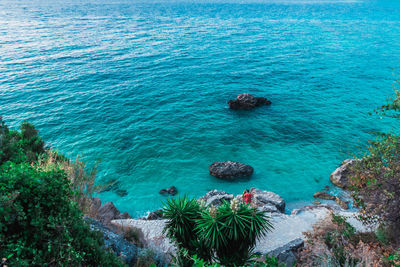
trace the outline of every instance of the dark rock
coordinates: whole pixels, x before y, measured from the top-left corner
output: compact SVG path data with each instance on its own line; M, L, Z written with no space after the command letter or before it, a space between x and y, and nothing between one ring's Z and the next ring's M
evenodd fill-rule
M325 186L323 189L323 191L329 191L330 189L330 187L329 186Z
M164 195L168 195L168 193L166 189L161 189L159 192L159 194Z
M357 159L347 159L342 162L341 166L336 169L330 176L330 178L331 182L337 186L345 189L349 187L351 185L350 180L350 179L352 175L351 167L356 163L360 161Z
M276 257L280 263L286 263L286 266L293 266L293 265L296 261L297 255L299 248L303 247L304 245L304 240L300 238L299 238L290 242L285 245L274 250L268 253L266 253L270 256Z
M118 196L123 197L127 195L128 194L127 190L121 189L116 190L115 192Z
M106 225L110 225L111 220L118 219L126 219L130 218L129 214L128 213L124 213L121 215L119 210L116 208L112 202L107 202L99 208L97 216L100 222Z
M162 195L170 195L175 196L178 192L177 188L174 186L170 186L172 187L166 189L162 189L158 192Z
M113 179L109 181L106 184L102 185L99 186L99 189L97 189L98 194L99 193L111 191L115 191L119 189L120 181L117 180L117 179Z
M228 101L228 104L231 109L250 109L263 105L267 105L271 104L271 101L267 100L266 98L260 97L255 97L247 93L242 93L244 94L239 94L236 99L237 100L232 100Z
M316 192L313 196L314 198L318 198L328 200L335 200L336 197L328 193L324 192L320 191L322 192Z
M204 196L198 199L206 202L204 203L208 206L210 205L217 206L221 205L223 202L224 201L230 202L234 197L234 195L233 194L229 194L223 191L215 190L211 190L213 191L210 191Z
M246 165L242 163L230 161L227 161L223 162L215 162L209 166L209 169L210 175L220 178L230 180L234 180L235 178L242 177L251 176L254 170L250 165Z
M168 194L173 195L171 196L175 196L178 192L177 188L175 186L171 186L171 187L167 189Z
M146 218L146 220L158 220L163 218L163 214L161 209L154 211L149 214Z
M107 227L100 222L89 218L84 219L89 223L92 230L96 230L102 233L104 237L105 248L110 249L114 252L114 254L121 257L124 261L124 262L130 266L135 266L137 261L140 250L137 246L127 241L121 236L115 233Z
M335 200L336 202L341 208L346 210L349 209L348 203L344 201L338 197L336 197Z
M119 217L119 219L130 219L131 218L129 214L126 212L122 213Z

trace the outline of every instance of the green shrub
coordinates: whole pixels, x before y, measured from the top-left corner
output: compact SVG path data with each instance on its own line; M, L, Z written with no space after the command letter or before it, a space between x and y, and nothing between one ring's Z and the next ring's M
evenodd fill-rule
M392 266L399 267L400 267L400 250L399 248L397 252L395 252L388 257L387 258Z
M0 118L0 251L1 265L16 266L123 266L121 260L103 248L103 237L101 233L90 230L89 226L83 220L83 215L79 205L76 201L83 192L78 192L79 187L74 187L65 164L69 162L66 158L57 154L53 157L51 152L45 151L42 139L37 135L37 131L32 124L24 123L20 126L20 131L10 130Z
M38 131L34 127L33 125L27 122L22 123L20 128L20 132L13 130L11 130L6 126L1 117L0 118L0 165L7 161L12 161L16 163L29 162L33 162L37 160L39 156L45 152L43 140L37 135Z
M400 233L400 137L396 132L390 133L377 133L376 139L369 142L368 151L361 159L354 164L352 171L354 174L351 180L352 185L350 189L352 190L355 204L362 208L361 218L365 222L370 222L374 223L379 222L383 224L382 228L385 232L381 232L388 238L386 242L400 245L400 241L398 237ZM400 92L396 90L396 97L375 111L381 116L386 116L390 118L400 118Z
M164 216L168 220L166 225L165 230L170 238L175 241L179 249L178 257L181 265L190 266L193 264L193 256L196 255L205 262L210 263L212 259L225 266L243 266L251 260L253 255L252 251L256 243L257 239L265 235L272 227L266 214L235 199L231 203L225 202L219 207L212 206L208 207L200 206L196 200L189 200L186 196L185 198L169 199L163 210Z
M102 249L102 238L100 233L90 231L89 226L83 221L81 212L75 203L69 200L73 193L66 175L62 170L44 171L28 164L17 164L10 162L3 165L0 171L0 193L1 197L0 212L3 216L0 217L0 255L7 258L7 263L11 266L37 266L56 265L97 266L103 264L111 266L118 266L122 263L114 256Z

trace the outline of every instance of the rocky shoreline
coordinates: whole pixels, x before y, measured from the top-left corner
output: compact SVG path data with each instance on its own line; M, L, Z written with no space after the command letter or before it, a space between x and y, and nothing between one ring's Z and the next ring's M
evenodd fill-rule
M349 223L354 226L357 231L362 232L369 231L356 219L357 211L347 211L348 203L340 197L325 192L330 187L326 186L325 191L316 192L313 197L331 201L322 205L320 201L315 201L313 205L308 205L301 208L292 210L290 214L285 213L286 204L284 199L276 193L255 188L250 188L253 195L252 205L258 209L267 212L274 226L274 230L262 239L258 241L255 252L276 257L290 266L295 261L297 250L303 246L305 239L304 232L311 230L314 224L333 213L346 217ZM100 199L94 198L91 208L92 219L96 219L93 228L103 230L99 223L109 230L102 231L106 237L110 235L109 231L122 235L121 229L134 229L142 239L147 248L161 255L159 262L167 262L176 250L175 246L165 235L163 231L166 221L162 216L161 210L156 210L143 218L133 219L126 213L121 214L111 201L102 205ZM332 183L344 189L349 187L349 168L354 161L346 159L330 176ZM221 190L212 190L198 199L207 205L219 206L224 201L231 202L235 195ZM130 258L135 258L134 250L137 254L140 249L128 245L120 238L114 238L115 243L108 246L127 249L118 253L128 254ZM236 196L240 199L241 195ZM112 243L109 239L108 243Z

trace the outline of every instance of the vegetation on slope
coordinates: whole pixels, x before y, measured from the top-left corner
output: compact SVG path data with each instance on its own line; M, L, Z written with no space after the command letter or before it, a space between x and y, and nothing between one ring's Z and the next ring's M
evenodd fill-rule
M78 179L87 173L81 168L78 174L74 174L72 167L83 167L83 165L75 165L63 157L45 149L43 140L37 135L37 131L33 125L25 122L21 126L19 131L9 129L0 118L0 256L3 260L2 264L12 266L122 266L122 261L111 253L103 249L103 238L101 234L92 230L83 220L82 208L91 191L90 183Z

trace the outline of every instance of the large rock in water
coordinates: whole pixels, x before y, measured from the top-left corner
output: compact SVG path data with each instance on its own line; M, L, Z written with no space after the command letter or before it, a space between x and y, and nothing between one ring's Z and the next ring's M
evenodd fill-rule
M210 175L220 178L228 180L233 180L236 179L234 178L251 176L254 170L250 165L247 165L242 163L231 161L226 161L224 162L215 162L209 166L209 169Z
M268 105L272 102L263 97L255 97L250 94L246 93L242 93L244 94L239 94L236 99L237 100L232 100L228 101L228 104L231 109L250 109L263 105Z
M345 189L349 187L351 185L350 180L352 174L351 169L352 166L359 160L353 159L347 159L343 161L341 166L336 169L330 176L330 178L331 182L337 186Z

